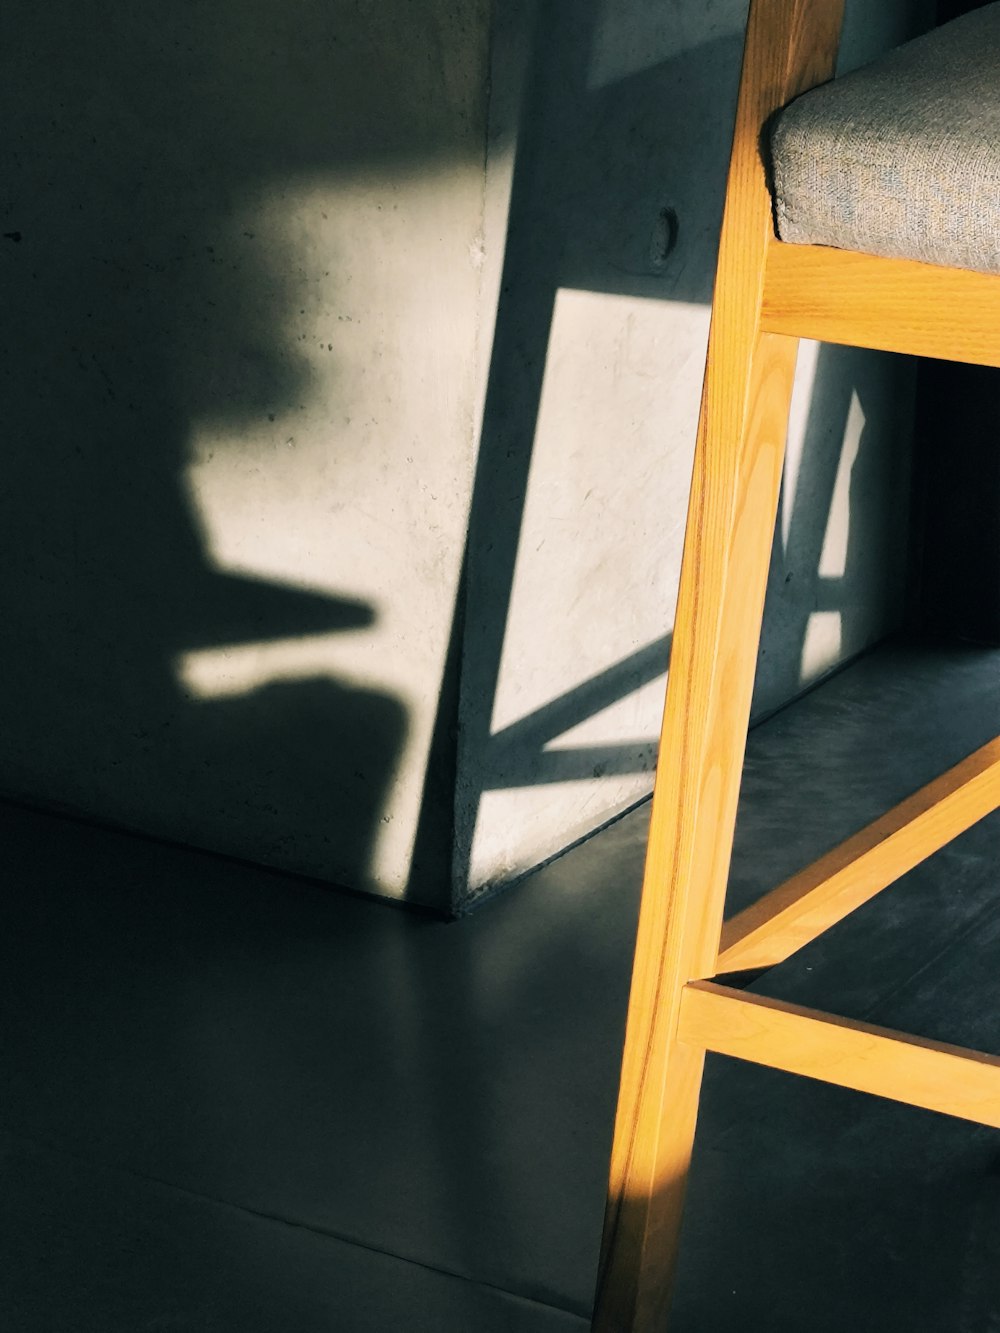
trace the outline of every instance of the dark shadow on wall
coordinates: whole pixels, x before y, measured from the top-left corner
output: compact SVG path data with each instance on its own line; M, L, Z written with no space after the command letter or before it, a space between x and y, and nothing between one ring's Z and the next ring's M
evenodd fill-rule
M981 643L1000 644L1000 456L996 428L1000 375L995 368L928 360L920 364L918 383L919 411L916 443L922 505L918 523L920 561L914 596L920 614L931 633ZM939 22L947 22L982 7L986 0L937 0Z
M418 166L459 153L481 119L481 72L449 70L442 54L453 18L443 0L400 7L341 0L132 6L109 0L40 6L13 0L0 19L0 63L5 109L0 164L3 449L0 698L1 790L361 887L368 885L371 844L408 723L400 700L324 676L279 682L228 697L200 699L178 679L177 658L191 651L362 629L375 619L369 604L219 571L181 487L194 426L208 422L235 437L273 425L273 452L284 447L287 423L311 404L309 361L299 350L314 309L310 275L287 238L262 234L247 207L263 190L365 164Z
M997 404L1000 399L1000 377L994 368L943 362L922 363L918 384L921 406L917 444L922 483L922 556L919 591L920 610L930 631L943 637L985 644L1000 644L1000 444L997 427Z

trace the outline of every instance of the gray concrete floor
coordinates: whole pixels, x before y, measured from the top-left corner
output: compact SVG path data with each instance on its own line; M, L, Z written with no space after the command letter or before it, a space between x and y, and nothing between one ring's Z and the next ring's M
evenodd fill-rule
M459 924L439 924L261 870L8 806L1 808L5 919L0 941L0 1156L0 1326L12 1333L384 1333L553 1333L585 1330L593 1286L647 812L638 811ZM977 1333L1000 1330L1000 1134L936 1116L712 1057L707 1079L672 1327L675 1333L842 1333L842 1329ZM880 650L756 730L751 737L731 891L737 907L1000 730L1000 653L898 645ZM993 816L757 986L760 991L1000 1053L997 965L1000 954L1000 824Z

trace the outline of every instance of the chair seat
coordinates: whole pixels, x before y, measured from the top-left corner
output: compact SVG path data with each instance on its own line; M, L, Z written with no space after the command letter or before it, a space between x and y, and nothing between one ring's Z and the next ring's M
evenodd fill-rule
M904 45L873 64L807 92L778 114L771 129L771 163L778 235L785 242L816 244L991 273L1000 273L1000 3L993 3Z

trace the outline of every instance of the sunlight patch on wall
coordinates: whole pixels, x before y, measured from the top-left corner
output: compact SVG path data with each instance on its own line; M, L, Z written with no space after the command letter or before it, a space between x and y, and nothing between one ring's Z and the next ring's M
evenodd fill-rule
M586 831L596 808L609 817L640 799L649 791L651 758L661 721L666 648L656 678L591 712L592 682L655 642L670 628L675 602L709 318L703 305L563 288L557 292L491 727L493 734L516 729L511 745L473 757L485 796L478 813L473 844L473 883L493 882L553 853L553 828L563 830L560 845ZM541 733L533 743L532 714L551 715L554 704L563 734ZM573 715L573 695L579 692L581 713Z
M538 789L490 791L484 793L479 804L470 867L470 881L479 888L498 886L521 876L575 841L591 833L597 823L608 823L636 803L637 797L627 796L609 803L607 785L590 778L556 784L545 788L545 796L556 799L563 818L562 835L554 847L552 831L552 815ZM494 829L517 825L518 838L497 840Z
M806 630L801 657L800 680L804 684L816 679L834 667L840 660L842 649L842 617L840 611L816 611L810 616Z
M492 726L500 731L663 634L675 600L700 391L709 312L700 305L563 289L557 294ZM659 717L638 731L656 732Z
M852 391L837 474L825 531L819 569L820 577L839 579L847 572L851 522L851 487L853 470L857 461L866 418L856 391Z
M366 661L363 676L357 670L364 658L364 644L368 631L286 638L200 650L179 654L175 660L176 677L194 697L203 700L233 697L248 694L274 683L313 679L328 675L343 685L369 689L383 684L396 689L396 681L374 679Z
M810 412L816 381L820 344L814 341L801 340L799 344L795 380L789 413L785 458L782 478L781 537L784 553L788 553L793 517L797 504L801 502L799 482Z
M635 745L656 745L659 734L659 722L665 694L666 670L663 674L563 732L545 748L552 749L584 749L589 746L609 745L621 742L624 738L642 735L643 740Z
M859 454L866 418L856 390L852 390L843 436L835 481L830 502L817 574L821 581L826 581L833 597L845 598L844 578L848 568L852 517L852 475ZM807 623L800 663L800 680L802 684L810 683L829 671L840 661L844 651L844 618L845 609L816 610L811 614Z

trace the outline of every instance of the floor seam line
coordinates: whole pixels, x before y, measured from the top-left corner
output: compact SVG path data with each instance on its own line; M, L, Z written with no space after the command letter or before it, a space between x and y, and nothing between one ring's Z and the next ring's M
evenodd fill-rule
M457 1271L384 1248L330 1228L323 1227L206 1193L122 1164L80 1153L10 1128L3 1128L1 1132L13 1139L20 1140L44 1151L63 1156L180 1194L260 1219L299 1230L383 1257L414 1266L435 1274L508 1296L518 1300L584 1320L589 1319L589 1312L522 1293L481 1278L470 1277Z

